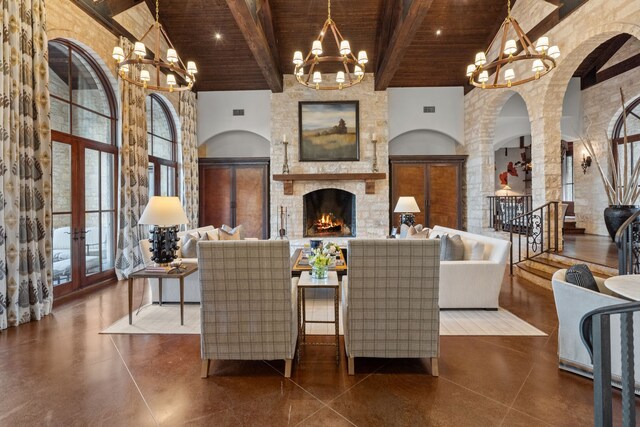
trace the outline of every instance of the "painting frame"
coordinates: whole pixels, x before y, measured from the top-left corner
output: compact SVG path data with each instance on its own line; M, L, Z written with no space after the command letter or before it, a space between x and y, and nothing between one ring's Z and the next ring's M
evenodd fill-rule
M299 162L327 161L360 161L359 136L359 101L354 101L300 101L298 111L299 121L298 125L299 135ZM341 144L334 148L329 149L326 147L330 144ZM334 119L340 116L340 122Z

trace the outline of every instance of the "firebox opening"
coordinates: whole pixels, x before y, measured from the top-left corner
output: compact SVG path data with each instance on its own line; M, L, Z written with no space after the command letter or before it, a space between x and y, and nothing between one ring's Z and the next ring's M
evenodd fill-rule
M304 228L304 237L326 237L330 236L349 237L356 237L355 194L346 191L337 189L321 189L309 193L303 196Z

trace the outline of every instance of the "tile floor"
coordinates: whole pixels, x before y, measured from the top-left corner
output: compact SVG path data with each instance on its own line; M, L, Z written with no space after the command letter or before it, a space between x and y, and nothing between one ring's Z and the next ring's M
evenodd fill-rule
M440 378L429 377L422 360L356 359L356 376L347 376L344 355L340 366L335 366L333 347L311 347L306 349L302 362L294 365L292 379L282 378L283 362L213 362L211 377L200 380L199 336L98 335L99 331L127 313L126 282L120 282L82 298L55 306L54 314L45 319L0 333L0 425L14 426L41 425L82 425L135 426L169 425L350 426L541 426L548 425L581 426L592 425L592 381L557 369L557 320L551 292L506 275L503 284L501 305L547 333L549 337L441 337ZM620 423L619 394L616 390L615 420Z

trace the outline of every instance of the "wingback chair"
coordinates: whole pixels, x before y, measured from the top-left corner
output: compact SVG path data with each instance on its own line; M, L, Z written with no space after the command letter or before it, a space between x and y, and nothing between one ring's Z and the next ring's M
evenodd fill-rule
M198 260L201 295L201 338L202 378L206 378L209 372L210 360L285 360L285 377L290 377L292 360L295 353L297 336L296 285L297 279L291 279L289 241L202 241L198 243Z
M439 291L440 241L436 239L425 239L407 240L385 239L381 240L349 240L348 245L348 274L342 280L342 295L345 348L348 359L348 374L354 375L354 358L359 357L402 358L429 358L432 376L438 376L439 336Z

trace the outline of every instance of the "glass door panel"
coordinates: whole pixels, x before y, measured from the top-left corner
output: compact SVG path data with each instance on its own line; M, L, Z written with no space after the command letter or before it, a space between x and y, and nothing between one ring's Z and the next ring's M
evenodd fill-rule
M104 271L112 269L115 267L115 211L110 212L103 212L101 215L101 231L100 250L101 270Z
M176 196L175 183L175 177L176 172L174 167L167 166L165 165L161 165L160 170L161 174L160 178L161 182L161 196Z
M84 248L85 270L86 276L100 272L100 260L101 238L100 217L99 213L86 213L85 220L84 229L86 232L84 236Z
M53 285L58 286L70 282L72 278L72 218L71 214L72 208L72 190L71 186L72 180L71 174L72 148L69 144L53 141L52 146L52 154L53 158L52 165L52 186L53 190L52 207L53 240L52 244L53 260Z

